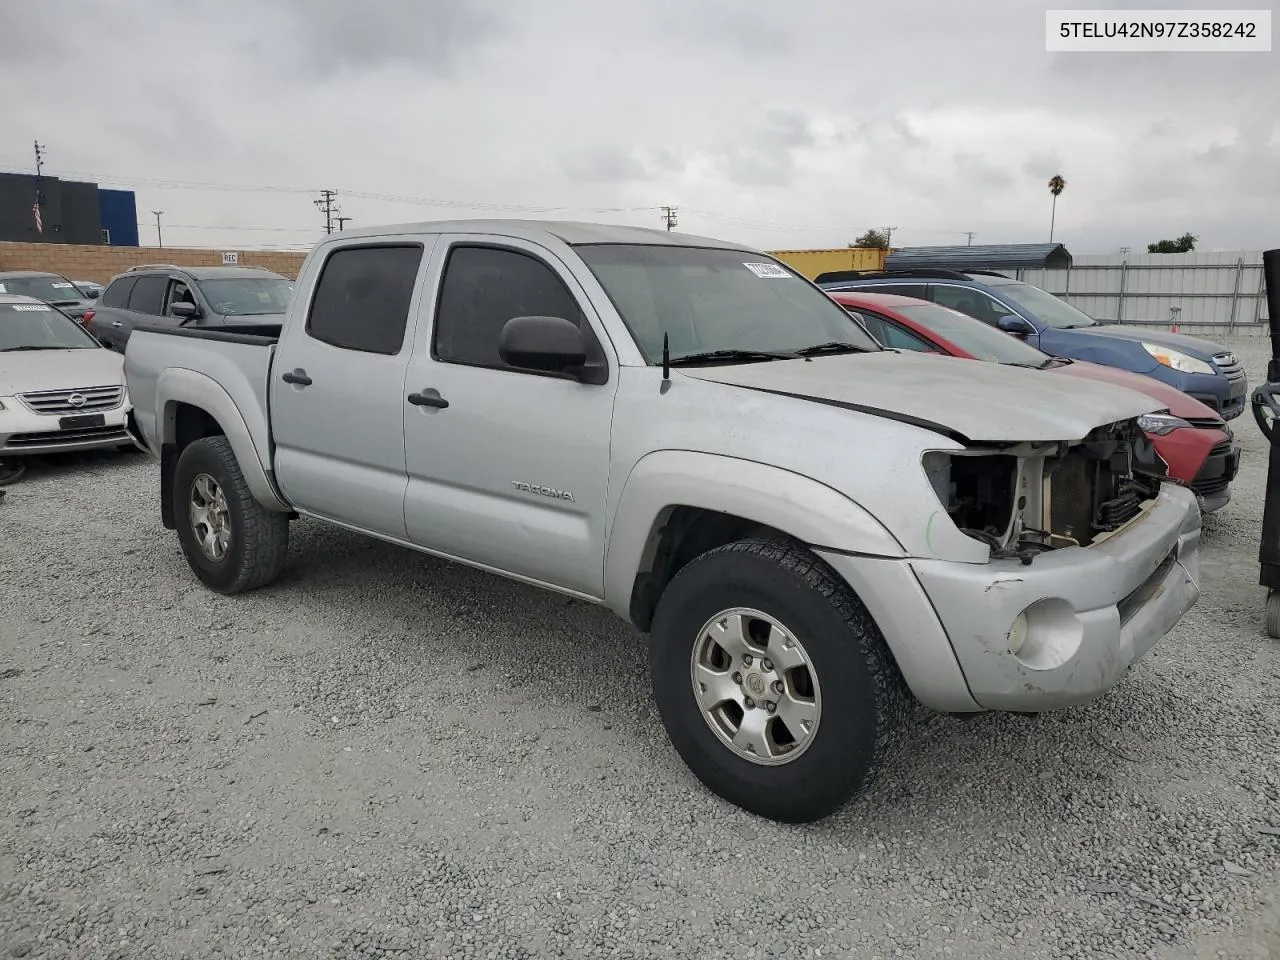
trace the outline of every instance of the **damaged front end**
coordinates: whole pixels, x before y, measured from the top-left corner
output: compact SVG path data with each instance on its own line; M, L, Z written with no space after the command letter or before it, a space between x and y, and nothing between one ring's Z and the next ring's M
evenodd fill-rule
M963 451L928 451L922 461L931 483L952 522L962 533L989 546L993 558L1019 558L1028 565L1038 553L1067 546L1087 547L1109 538L1154 506L1168 468L1134 418L1096 428L1081 441L1063 442L975 445Z

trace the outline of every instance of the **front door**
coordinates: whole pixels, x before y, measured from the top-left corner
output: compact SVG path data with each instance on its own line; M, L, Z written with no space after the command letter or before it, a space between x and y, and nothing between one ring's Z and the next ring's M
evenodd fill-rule
M403 429L404 378L413 339L409 319L424 253L421 241L354 244L334 247L319 268L310 305L296 304L270 369L270 413L276 446L274 461L278 484L288 500L299 510L395 539L406 540L403 505L406 482Z
M585 294L560 260L538 246L514 240L458 236L442 239L432 276L440 276L434 305L426 302L402 400L408 489L404 514L410 538L425 548L506 573L595 597L603 595L605 499L609 473L610 431L618 367ZM590 359L609 365L608 383L591 386L566 377L512 369L498 357L498 342L504 323L516 316L557 316L577 323L588 337Z

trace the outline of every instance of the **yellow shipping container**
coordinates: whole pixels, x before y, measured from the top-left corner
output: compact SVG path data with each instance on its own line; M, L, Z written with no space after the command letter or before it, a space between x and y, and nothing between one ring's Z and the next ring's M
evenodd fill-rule
M871 248L837 248L823 249L768 251L771 255L786 263L811 280L823 273L837 271L860 270L874 271L883 269L888 250Z

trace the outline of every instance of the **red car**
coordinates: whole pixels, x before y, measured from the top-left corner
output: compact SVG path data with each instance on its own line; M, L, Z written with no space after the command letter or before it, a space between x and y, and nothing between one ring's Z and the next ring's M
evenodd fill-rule
M1014 337L968 316L935 303L897 295L849 292L829 294L858 320L876 340L887 347L1037 368L1123 386L1146 394L1165 406L1165 411L1142 417L1142 425L1168 467L1169 478L1194 489L1205 513L1220 509L1230 501L1230 484L1238 469L1240 450L1223 418L1209 407L1170 386L1149 377L1111 367L1050 356Z

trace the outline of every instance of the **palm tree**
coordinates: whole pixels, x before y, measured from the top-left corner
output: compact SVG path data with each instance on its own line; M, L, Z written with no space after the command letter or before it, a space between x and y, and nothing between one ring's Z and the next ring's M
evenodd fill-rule
M1053 239L1054 223L1056 216L1056 200L1065 188L1066 182L1060 174L1055 174L1048 182L1048 186L1053 198L1053 205L1051 215L1051 226L1049 238L1051 243Z

